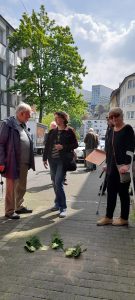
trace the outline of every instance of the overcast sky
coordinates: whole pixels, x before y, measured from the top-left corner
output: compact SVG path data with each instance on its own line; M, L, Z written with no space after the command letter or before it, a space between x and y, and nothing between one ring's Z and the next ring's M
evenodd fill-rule
M50 18L55 19L58 24L64 25L69 25L79 52L81 56L85 61L85 65L87 66L88 74L84 79L83 84L83 89L91 90L92 85L97 84L102 84L111 88L116 89L126 76L135 72L135 0L120 0L122 1L114 0L46 0L42 1L38 0L0 0L0 4L1 9L0 13L15 29L18 25L23 12L25 11L30 14L32 10L39 11L40 5L44 4Z

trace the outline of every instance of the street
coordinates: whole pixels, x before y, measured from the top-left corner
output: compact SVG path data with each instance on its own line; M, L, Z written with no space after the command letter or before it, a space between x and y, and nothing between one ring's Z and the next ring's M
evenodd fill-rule
M0 271L0 300L36 300L40 299L53 300L93 300L97 299L112 300L134 300L135 294L135 224L131 222L129 227L118 228L111 226L97 227L96 222L99 217L105 213L106 201L106 196L102 196L101 206L99 211L100 215L96 216L97 202L99 201L98 192L100 183L99 178L99 170L89 173L84 172L84 167L80 164L75 172L68 173L67 178L68 185L65 187L67 198L68 213L67 217L63 219L59 219L57 212L51 212L49 208L53 206L54 196L50 178L49 170L45 170L42 162L42 158L37 156L36 159L36 172L29 171L28 182L28 189L26 195L26 203L28 207L33 208L33 213L30 215L22 215L20 220L5 220L4 216L4 201L0 201L0 262L1 266ZM64 243L64 248L71 247L80 244L83 249L88 249L78 259L65 257L65 253L61 250L55 250L51 249L50 244L52 235L57 229ZM28 238L33 235L37 236L45 247L44 250L38 250L33 253L29 253L25 251L24 246ZM119 216L119 203L116 210L116 215Z

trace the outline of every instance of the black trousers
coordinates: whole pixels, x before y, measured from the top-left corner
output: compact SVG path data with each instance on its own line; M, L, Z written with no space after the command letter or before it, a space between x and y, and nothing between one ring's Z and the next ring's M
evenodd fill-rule
M120 183L120 177L117 168L114 166L113 166L109 175L108 173L107 184L107 203L106 216L109 218L113 218L114 211L116 206L117 196L118 195L119 195L121 204L121 212L120 217L125 220L128 220L130 207L130 203L129 188L130 182L126 183Z

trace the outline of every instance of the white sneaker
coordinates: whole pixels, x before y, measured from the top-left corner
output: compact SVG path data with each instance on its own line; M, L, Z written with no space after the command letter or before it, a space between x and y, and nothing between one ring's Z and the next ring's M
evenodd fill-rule
M62 218L66 217L67 213L66 209L63 209L62 213L61 211L59 217Z

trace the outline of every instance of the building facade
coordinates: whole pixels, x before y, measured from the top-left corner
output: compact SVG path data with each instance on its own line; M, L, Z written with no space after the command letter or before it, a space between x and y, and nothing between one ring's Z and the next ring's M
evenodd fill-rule
M135 73L132 74L126 77L125 78L121 84L120 87L120 107L122 108L124 115L124 119L125 123L126 123L130 124L133 128L135 131Z
M99 136L99 138L104 137L106 132L107 126L106 118L102 119L97 119L83 120L83 130L81 138L82 136L82 140L88 132L90 128L93 128L95 133L97 133Z
M132 74L124 78L118 89L114 90L111 96L110 107L111 108L118 106L123 110L124 115L124 119L125 123L130 124L133 128L135 131L135 73Z
M19 102L24 100L22 96L20 95L12 94L7 90L14 85L15 81L15 69L18 63L19 65L20 63L22 58L26 57L28 51L24 49L20 50L19 51L15 53L8 48L8 38L15 30L0 14L0 120L2 120L10 116L15 114L15 109Z
M110 100L110 96L113 90L103 85L93 85L92 88L92 95L91 108L94 109L96 105L104 105L108 104Z

